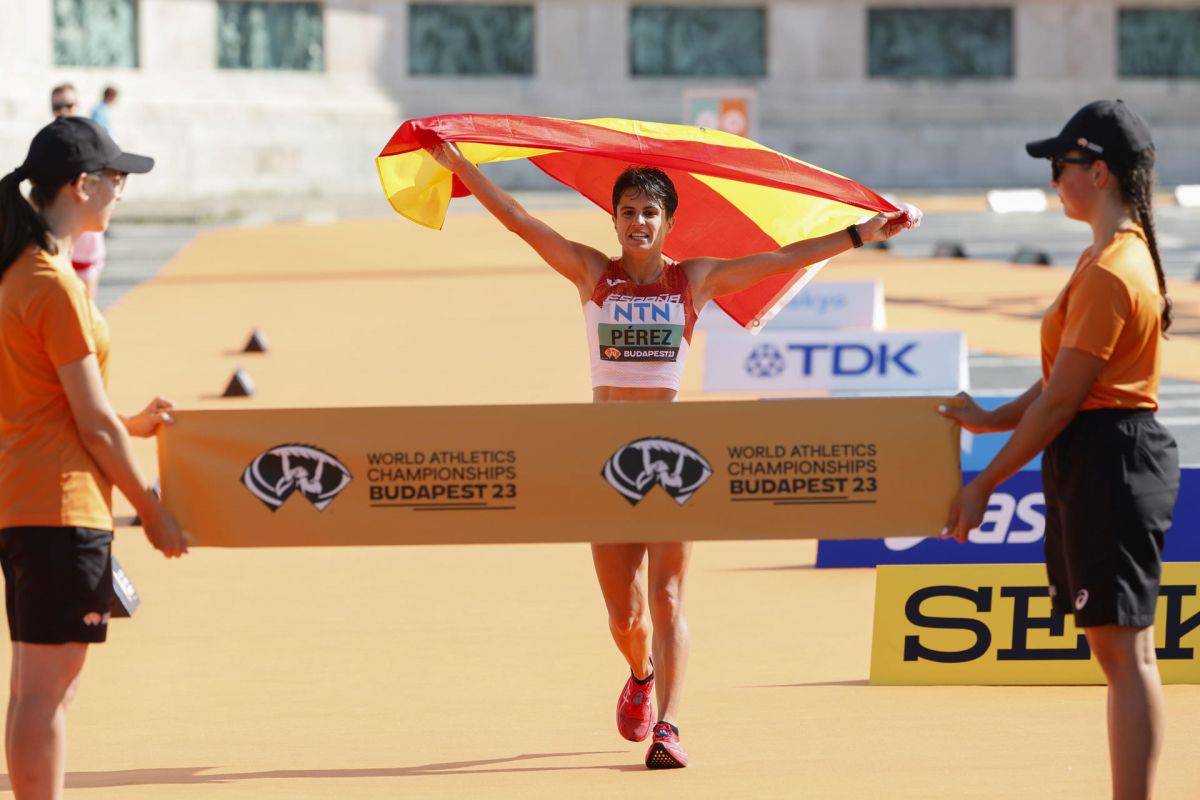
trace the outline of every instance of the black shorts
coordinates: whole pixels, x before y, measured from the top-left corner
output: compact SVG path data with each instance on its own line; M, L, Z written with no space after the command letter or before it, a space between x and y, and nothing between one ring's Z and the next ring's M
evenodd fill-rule
M97 643L105 641L113 595L111 559L112 532L78 527L16 527L0 529L0 560L5 580L7 613L11 640L37 644L60 644L70 642Z
M1102 409L1080 412L1044 451L1042 471L1046 508L1045 554L1053 608L1056 614L1074 613L1077 627L1115 625L1143 627L1153 624L1161 576L1163 536L1170 526L1180 482L1177 447L1173 438L1149 410Z

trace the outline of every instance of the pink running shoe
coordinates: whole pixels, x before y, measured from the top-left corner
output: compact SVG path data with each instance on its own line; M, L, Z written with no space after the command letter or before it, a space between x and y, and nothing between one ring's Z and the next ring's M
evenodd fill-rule
M654 716L652 699L654 682L653 673L645 683L638 683L631 674L619 697L616 714L618 731L622 737L630 741L639 742L645 740L649 734Z
M653 728L653 741L646 755L645 764L648 769L663 769L682 768L688 766L688 755L681 747L678 733L669 723L659 722Z

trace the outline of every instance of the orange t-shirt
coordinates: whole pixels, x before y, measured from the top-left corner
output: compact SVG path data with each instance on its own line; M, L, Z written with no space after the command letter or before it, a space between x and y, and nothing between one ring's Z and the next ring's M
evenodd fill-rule
M1041 358L1044 384L1048 382L1058 351L1065 346L1099 357L1106 362L1082 404L1081 410L1112 408L1143 408L1156 410L1160 372L1162 296L1159 289L1155 268L1143 231L1138 227L1118 231L1097 256L1085 250L1067 284L1043 317L1041 329Z
M77 526L112 531L111 484L84 447L56 369L94 353L107 383L108 327L66 257L52 255L32 245L4 273L0 281L0 528L22 526Z

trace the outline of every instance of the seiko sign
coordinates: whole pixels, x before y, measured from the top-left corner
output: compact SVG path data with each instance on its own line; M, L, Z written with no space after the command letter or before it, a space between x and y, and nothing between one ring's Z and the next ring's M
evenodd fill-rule
M871 674L872 684L1062 684L1103 683L1103 676L1090 651L1082 631L1075 627L1071 618L1052 615L1044 566L1032 564L989 565L881 566L877 574ZM1200 683L1197 647L1200 643L1200 564L1185 562L1164 565L1155 618L1157 659L1164 683Z
M867 391L956 392L968 387L966 339L960 331L823 332L815 335L789 331L767 331L754 338L742 332L713 331L706 336L703 388L708 391L816 391L847 392Z

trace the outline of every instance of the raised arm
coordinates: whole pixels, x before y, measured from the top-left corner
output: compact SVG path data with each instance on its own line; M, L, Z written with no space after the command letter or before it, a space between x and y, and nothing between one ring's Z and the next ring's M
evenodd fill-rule
M472 163L464 157L456 145L446 142L429 149L431 156L458 178L493 216L532 247L544 261L556 271L576 284L583 296L588 296L606 268L606 257L594 249L567 239L523 208L519 202L489 179Z
M842 230L827 235L799 241L776 250L733 259L699 258L687 260L684 266L691 284L696 307L700 308L711 299L743 290L770 276L794 272L847 251L856 245L848 230ZM883 213L855 226L863 242L885 241L900 232L919 224L920 213L913 208L910 212L900 211Z

